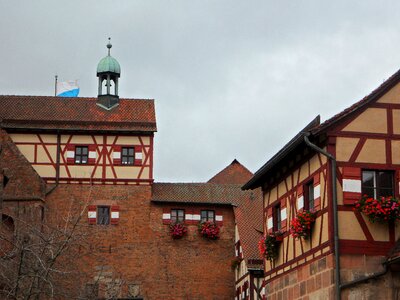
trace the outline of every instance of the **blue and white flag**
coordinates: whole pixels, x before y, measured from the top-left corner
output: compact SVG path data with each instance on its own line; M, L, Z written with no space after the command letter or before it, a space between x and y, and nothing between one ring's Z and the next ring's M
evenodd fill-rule
M56 95L60 97L77 97L79 93L79 87L77 81L78 80L69 80L71 81L61 82L57 82L57 87L56 85L57 91Z

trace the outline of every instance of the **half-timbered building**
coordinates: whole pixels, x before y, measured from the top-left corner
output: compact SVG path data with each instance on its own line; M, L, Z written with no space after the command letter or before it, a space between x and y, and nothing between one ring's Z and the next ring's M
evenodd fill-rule
M318 117L303 129L275 155L255 173L253 177L244 185L244 189L262 188L264 201L264 235L283 234L282 242L278 242L279 251L274 259L265 261L264 295L265 299L397 299L399 291L399 275L397 265L398 251L395 245L400 235L398 222L371 222L367 215L357 210L354 204L363 197L378 199L391 196L399 197L400 151L400 70L370 94L347 109L321 124ZM304 235L296 236L293 220L298 220L300 212L314 212L315 221L311 220L311 231Z

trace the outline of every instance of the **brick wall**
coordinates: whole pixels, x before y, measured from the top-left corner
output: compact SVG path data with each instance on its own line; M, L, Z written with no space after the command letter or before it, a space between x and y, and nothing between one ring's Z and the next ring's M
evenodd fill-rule
M79 223L77 244L79 244L80 251L73 263L75 272L73 276L75 283L69 282L81 291L86 283L96 284L100 287L99 297L107 294L106 288L114 289L119 297L128 297L135 289L140 288L140 295L147 299L232 299L234 295L234 273L229 265L234 256L234 220L232 208L228 207L217 209L222 212L224 221L220 240L210 241L200 237L197 231L197 225L189 225L188 235L180 240L173 240L169 235L169 227L162 222L163 207L150 203L151 193L151 186L118 186L60 185L46 198L47 206L46 217L51 224L64 223L64 218L69 212L76 217L85 204L96 205L118 205L120 210L119 225L88 225L86 211Z

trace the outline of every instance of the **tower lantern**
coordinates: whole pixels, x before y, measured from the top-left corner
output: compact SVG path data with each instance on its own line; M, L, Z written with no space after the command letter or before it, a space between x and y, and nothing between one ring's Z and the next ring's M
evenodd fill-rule
M108 51L108 55L102 59L100 61L97 66L97 77L99 78L98 85L98 97L97 104L107 109L111 109L118 105L119 101L118 90L118 78L120 77L121 69L119 64L117 60L110 55L110 51L112 47L109 37L109 41L107 45Z

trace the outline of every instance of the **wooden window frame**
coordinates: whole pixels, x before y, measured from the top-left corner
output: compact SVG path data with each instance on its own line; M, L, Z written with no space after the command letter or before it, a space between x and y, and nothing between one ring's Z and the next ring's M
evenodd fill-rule
M135 165L135 147L123 146L121 148L121 165ZM132 150L133 152L133 154L131 155L129 154L129 150ZM128 159L127 160L124 164L124 159ZM126 155L125 153L124 155L124 151L127 151ZM131 158L131 163L130 161Z
M171 223L183 223L185 220L185 210L183 209L171 209L171 213L170 211L171 217ZM180 215L179 217L179 212L181 212L184 214L181 216ZM182 218L181 219L180 221L180 217Z
M216 218L216 215L214 210L201 210L200 213L200 217L201 223L206 222L215 222ZM212 215L212 217L210 217L210 212ZM203 214L204 213L207 215L203 216Z
M391 175L391 196L395 197L395 171L391 170L384 170L366 169L362 169L361 172L361 186L362 196L367 195L369 196L367 191L366 193L366 189L373 189L373 194L374 192L373 198L376 199L382 195L382 190L389 190L389 188L378 186L377 176L379 172L383 172ZM368 172L373 172L373 179L374 183L373 187L371 187L365 186L364 175Z
M279 201L279 203L273 206L273 231L276 232L280 231L282 228L281 210L281 204Z
M314 189L314 180L311 180L306 183L305 183L303 188L304 192L304 210L311 211L315 209Z
M97 216L96 224L99 225L110 225L111 223L111 207L106 205L98 205L97 208L97 213L96 218ZM108 217L104 222L103 219L100 215L100 211L104 209L104 210L108 210Z
M87 146L75 146L75 150L74 163L77 164L88 164L89 160L89 147ZM86 149L86 154L82 154L82 150L85 149ZM84 157L86 157L86 161L84 163L83 161ZM80 153L78 155L78 149L80 149Z

